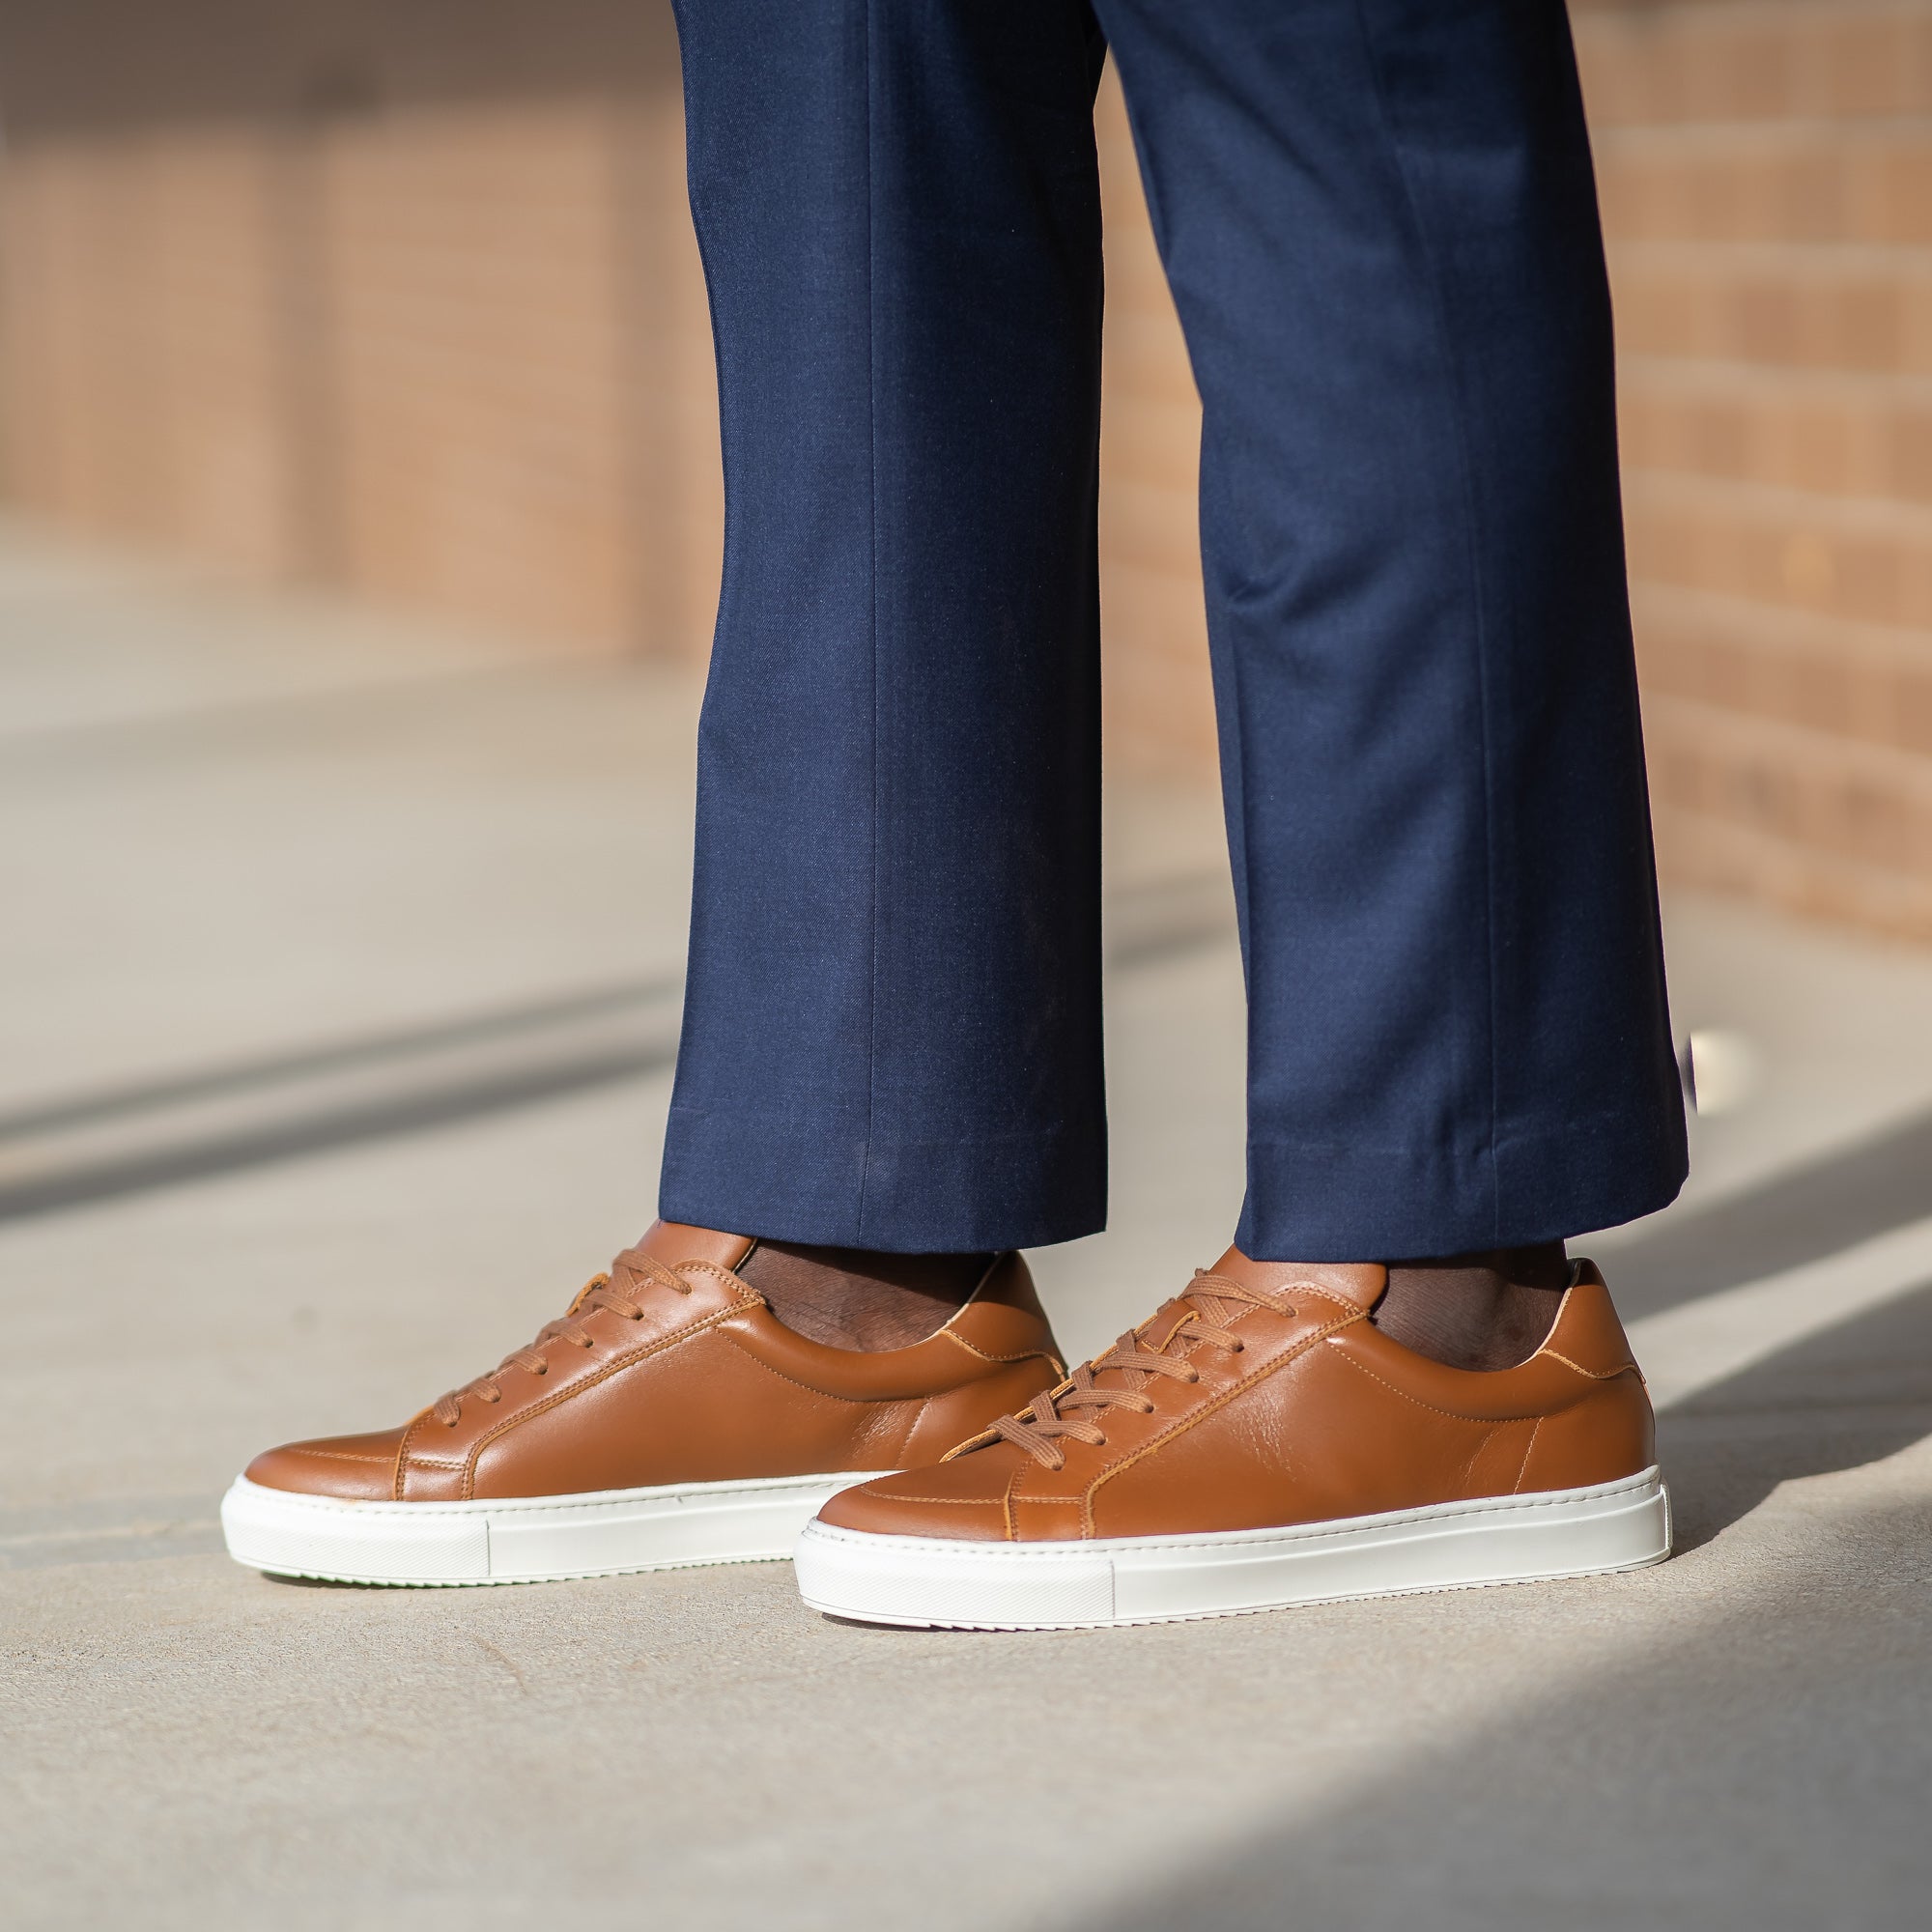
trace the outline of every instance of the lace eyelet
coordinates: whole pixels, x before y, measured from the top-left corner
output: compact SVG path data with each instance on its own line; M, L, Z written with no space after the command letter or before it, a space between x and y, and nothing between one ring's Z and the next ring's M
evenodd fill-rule
M1231 1352L1238 1354L1245 1351L1245 1342L1237 1338L1231 1345Z
M1193 1370L1183 1378L1188 1385L1198 1384L1202 1378L1199 1370Z
M548 1364L546 1360L531 1372L539 1377L548 1374Z

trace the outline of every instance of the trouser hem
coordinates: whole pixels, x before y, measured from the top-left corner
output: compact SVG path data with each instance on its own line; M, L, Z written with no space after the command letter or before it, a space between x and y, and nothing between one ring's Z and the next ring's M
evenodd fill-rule
M1444 1149L1438 1146L1340 1146L1294 1139L1256 1139L1248 1147L1248 1190L1235 1239L1254 1259L1344 1263L1414 1259L1565 1239L1636 1219L1669 1205L1687 1174L1682 1141L1667 1134L1634 1132L1626 1122L1573 1118L1547 1129L1523 1129L1487 1148Z
M1094 1122L988 1137L883 1142L857 1134L805 1131L793 1123L765 1124L736 1109L727 1115L675 1106L670 1115L659 1206L663 1218L763 1238L909 1253L988 1251L1049 1245L1097 1233L1106 1225L1104 1129Z

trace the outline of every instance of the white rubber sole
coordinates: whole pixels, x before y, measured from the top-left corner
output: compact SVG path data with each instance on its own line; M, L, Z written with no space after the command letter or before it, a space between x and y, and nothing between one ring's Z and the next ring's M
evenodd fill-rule
M220 1505L228 1553L243 1565L273 1574L350 1583L431 1587L555 1580L700 1565L787 1558L802 1528L838 1491L877 1477L876 1471L679 1485L547 1497L444 1502L349 1501L277 1491L238 1478Z
M828 1614L859 1621L917 1627L1016 1631L1094 1628L1224 1616L1343 1599L1425 1592L1616 1572L1659 1563L1671 1551L1670 1500L1655 1465L1635 1476L1598 1486L1442 1505L1283 1528L1031 1545L972 1543L851 1531L813 1520L805 1527L793 1557L805 1604Z

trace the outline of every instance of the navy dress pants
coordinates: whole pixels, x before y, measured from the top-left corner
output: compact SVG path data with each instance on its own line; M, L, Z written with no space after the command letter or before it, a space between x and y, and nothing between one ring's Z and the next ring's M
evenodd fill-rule
M1608 304L1588 146L1561 0L680 0L691 196L715 314L727 509L723 589L702 725L690 977L659 1211L770 1238L931 1252L1053 1243L1099 1229L1106 1209L1100 979L1095 517L1102 270L1092 99L1108 44L1120 67L1157 237L1204 404L1201 529L1224 791L1249 999L1248 1189L1236 1239L1253 1256L1310 1261L1408 1258L1544 1240L1627 1220L1668 1202L1685 1174L1684 1120L1669 1037L1622 550Z

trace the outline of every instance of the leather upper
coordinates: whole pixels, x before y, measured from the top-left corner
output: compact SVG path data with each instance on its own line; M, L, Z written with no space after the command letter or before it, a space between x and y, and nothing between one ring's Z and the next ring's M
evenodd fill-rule
M524 1354L543 1361L539 1372L511 1357L501 1368L391 1431L284 1445L256 1458L244 1474L262 1486L343 1499L436 1500L571 1494L679 1483L893 1469L933 1460L1040 1392L1063 1373L1056 1345L1021 1257L1001 1255L972 1298L933 1335L911 1347L877 1353L828 1348L783 1326L734 1270L755 1245L750 1238L660 1221L635 1250L662 1269L628 1293L636 1316L600 1304L588 1284L557 1329L576 1330L588 1344L550 1331Z
M1546 1342L1521 1365L1496 1372L1473 1372L1442 1366L1389 1340L1367 1318L1387 1284L1383 1267L1256 1263L1232 1248L1213 1270L1134 1331L1133 1346L1179 1358L1190 1377L1138 1376L1097 1363L1090 1387L1132 1386L1150 1412L1124 1406L1065 1411L1098 1428L1098 1443L1062 1434L1039 1451L991 1433L938 1463L843 1492L821 1509L821 1520L846 1529L934 1538L1023 1542L1215 1532L1301 1524L1477 1498L1593 1485L1641 1472L1655 1461L1652 1406L1599 1270L1580 1262ZM1254 1303L1212 1302L1215 1275L1257 1293Z

